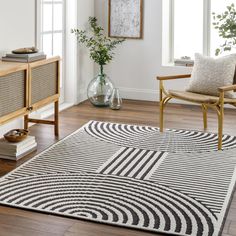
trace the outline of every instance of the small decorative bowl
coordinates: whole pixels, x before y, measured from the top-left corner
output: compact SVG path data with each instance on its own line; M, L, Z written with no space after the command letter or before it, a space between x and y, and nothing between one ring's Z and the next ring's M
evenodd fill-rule
M38 49L34 47L25 47L27 48L22 48L16 49L11 52L14 54L31 54L39 52L38 51Z
M29 131L24 129L15 129L13 130L12 130L8 132L5 135L4 133L4 138L9 142L16 143L22 141L26 138L27 138L27 137L29 133Z

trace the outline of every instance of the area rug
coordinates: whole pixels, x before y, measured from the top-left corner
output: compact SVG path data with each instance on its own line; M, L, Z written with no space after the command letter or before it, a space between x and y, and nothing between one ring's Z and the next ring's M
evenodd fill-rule
M153 127L119 124L91 121L80 129L7 175L0 179L0 204L13 207L80 219L161 233L177 235L205 236L220 235L234 189L236 178L236 137L224 135L223 140L223 151L217 151L217 134L180 130L166 130L161 134L158 128Z

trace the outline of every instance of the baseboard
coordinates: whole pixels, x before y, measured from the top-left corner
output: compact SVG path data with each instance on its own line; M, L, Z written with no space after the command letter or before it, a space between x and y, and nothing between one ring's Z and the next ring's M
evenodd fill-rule
M54 114L54 106L55 105L51 104L49 105L48 106L44 108L46 109L41 109L31 114L30 115L31 118L38 119L43 119L48 117ZM60 112L64 110L73 106L75 104L71 103L67 103L65 102L59 105L59 110ZM31 125L33 125L32 123Z
M156 90L143 89L131 88L120 87L120 93L122 98L129 99L139 100L154 101L158 101L158 96L159 96Z
M77 105L87 100L88 99L87 94L87 90L86 92L82 90L80 90L78 94L77 101L76 105Z
M139 100L146 101L159 101L159 92L158 90L144 89L131 88L119 87L122 98L127 99ZM189 102L173 99L168 103L186 104L190 104L191 103L187 103Z

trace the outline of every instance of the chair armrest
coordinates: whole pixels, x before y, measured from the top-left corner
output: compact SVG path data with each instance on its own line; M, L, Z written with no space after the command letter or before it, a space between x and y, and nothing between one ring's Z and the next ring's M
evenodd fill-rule
M232 85L224 86L218 88L219 93L220 92L224 92L234 90L236 90L236 84Z
M159 80L170 80L177 79L190 78L191 76L191 74L183 74L185 75L180 75L166 76L157 76L156 79Z

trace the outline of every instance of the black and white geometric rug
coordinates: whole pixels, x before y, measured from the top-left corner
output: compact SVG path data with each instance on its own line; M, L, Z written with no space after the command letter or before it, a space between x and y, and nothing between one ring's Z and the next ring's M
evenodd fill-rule
M233 192L236 179L236 138L225 135L223 139L223 151L217 151L217 135L193 131L177 130L167 130L163 133L159 133L159 128L91 121L80 129L7 175L0 179L0 204L64 216L90 220L97 222L111 224L162 233L178 235L205 236L220 235Z

